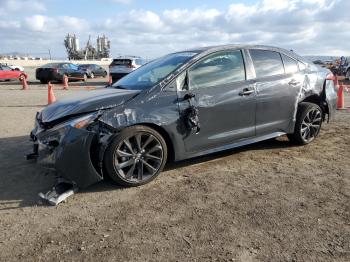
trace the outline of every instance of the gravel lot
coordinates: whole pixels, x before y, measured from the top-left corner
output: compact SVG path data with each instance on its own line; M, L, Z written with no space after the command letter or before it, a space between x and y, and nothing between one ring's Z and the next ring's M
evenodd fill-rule
M34 114L47 103L47 88L33 80L33 69L30 69L30 91L21 91L18 82L0 83L0 261L219 261L350 261L350 109L338 112L335 123L325 124L318 139L309 146L301 147L291 146L285 137L230 151L168 165L165 171L152 183L138 188L119 188L110 181L102 182L76 194L58 207L50 207L41 203L37 195L41 191L47 191L55 181L51 173L25 160L24 155L32 150L28 135L33 126ZM87 92L82 83L75 83L80 86L66 91L55 89L56 98ZM85 84L93 88L103 85L108 79L93 79ZM346 103L350 106L350 95L346 94Z

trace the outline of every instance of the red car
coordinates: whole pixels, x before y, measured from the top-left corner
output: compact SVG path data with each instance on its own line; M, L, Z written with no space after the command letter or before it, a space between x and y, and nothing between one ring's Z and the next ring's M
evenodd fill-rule
M16 79L20 80L24 77L27 78L26 74L23 72L16 70L12 69L9 67L5 65L0 64L0 80L9 80Z

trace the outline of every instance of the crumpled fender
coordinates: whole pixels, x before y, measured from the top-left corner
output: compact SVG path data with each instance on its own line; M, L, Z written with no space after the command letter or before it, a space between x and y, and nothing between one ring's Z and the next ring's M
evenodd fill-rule
M93 184L102 180L104 178L96 170L93 165L91 160L90 151L91 145L95 134L86 130L80 129L71 128L66 135L62 143L57 149L56 156L56 160L55 167L59 174L68 180L76 183L79 188L83 188Z

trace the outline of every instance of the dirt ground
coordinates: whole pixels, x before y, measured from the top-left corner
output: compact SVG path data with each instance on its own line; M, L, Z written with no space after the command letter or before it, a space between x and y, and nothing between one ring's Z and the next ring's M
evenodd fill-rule
M18 83L0 83L0 261L192 261L350 261L350 109L337 112L336 122L325 124L318 139L308 146L300 147L291 146L284 137L221 153L168 165L163 173L152 183L138 188L121 188L108 181L97 184L69 198L67 202L53 208L40 202L37 193L47 191L54 183L53 174L25 160L24 155L32 150L28 135L33 126L35 113L47 103L47 87L34 82L31 75L30 91L21 91ZM65 91L54 89L57 98L88 91L81 87ZM86 85L93 86L104 85L106 79L92 80ZM346 94L346 103L350 106L350 94Z

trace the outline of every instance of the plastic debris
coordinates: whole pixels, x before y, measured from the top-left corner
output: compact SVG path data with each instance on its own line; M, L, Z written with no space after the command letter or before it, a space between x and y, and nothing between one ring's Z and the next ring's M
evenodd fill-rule
M48 202L51 205L55 206L66 200L67 198L71 196L78 191L78 189L74 183L69 182L62 178L59 178L57 184L50 190L46 193L39 193L39 197L44 200Z

